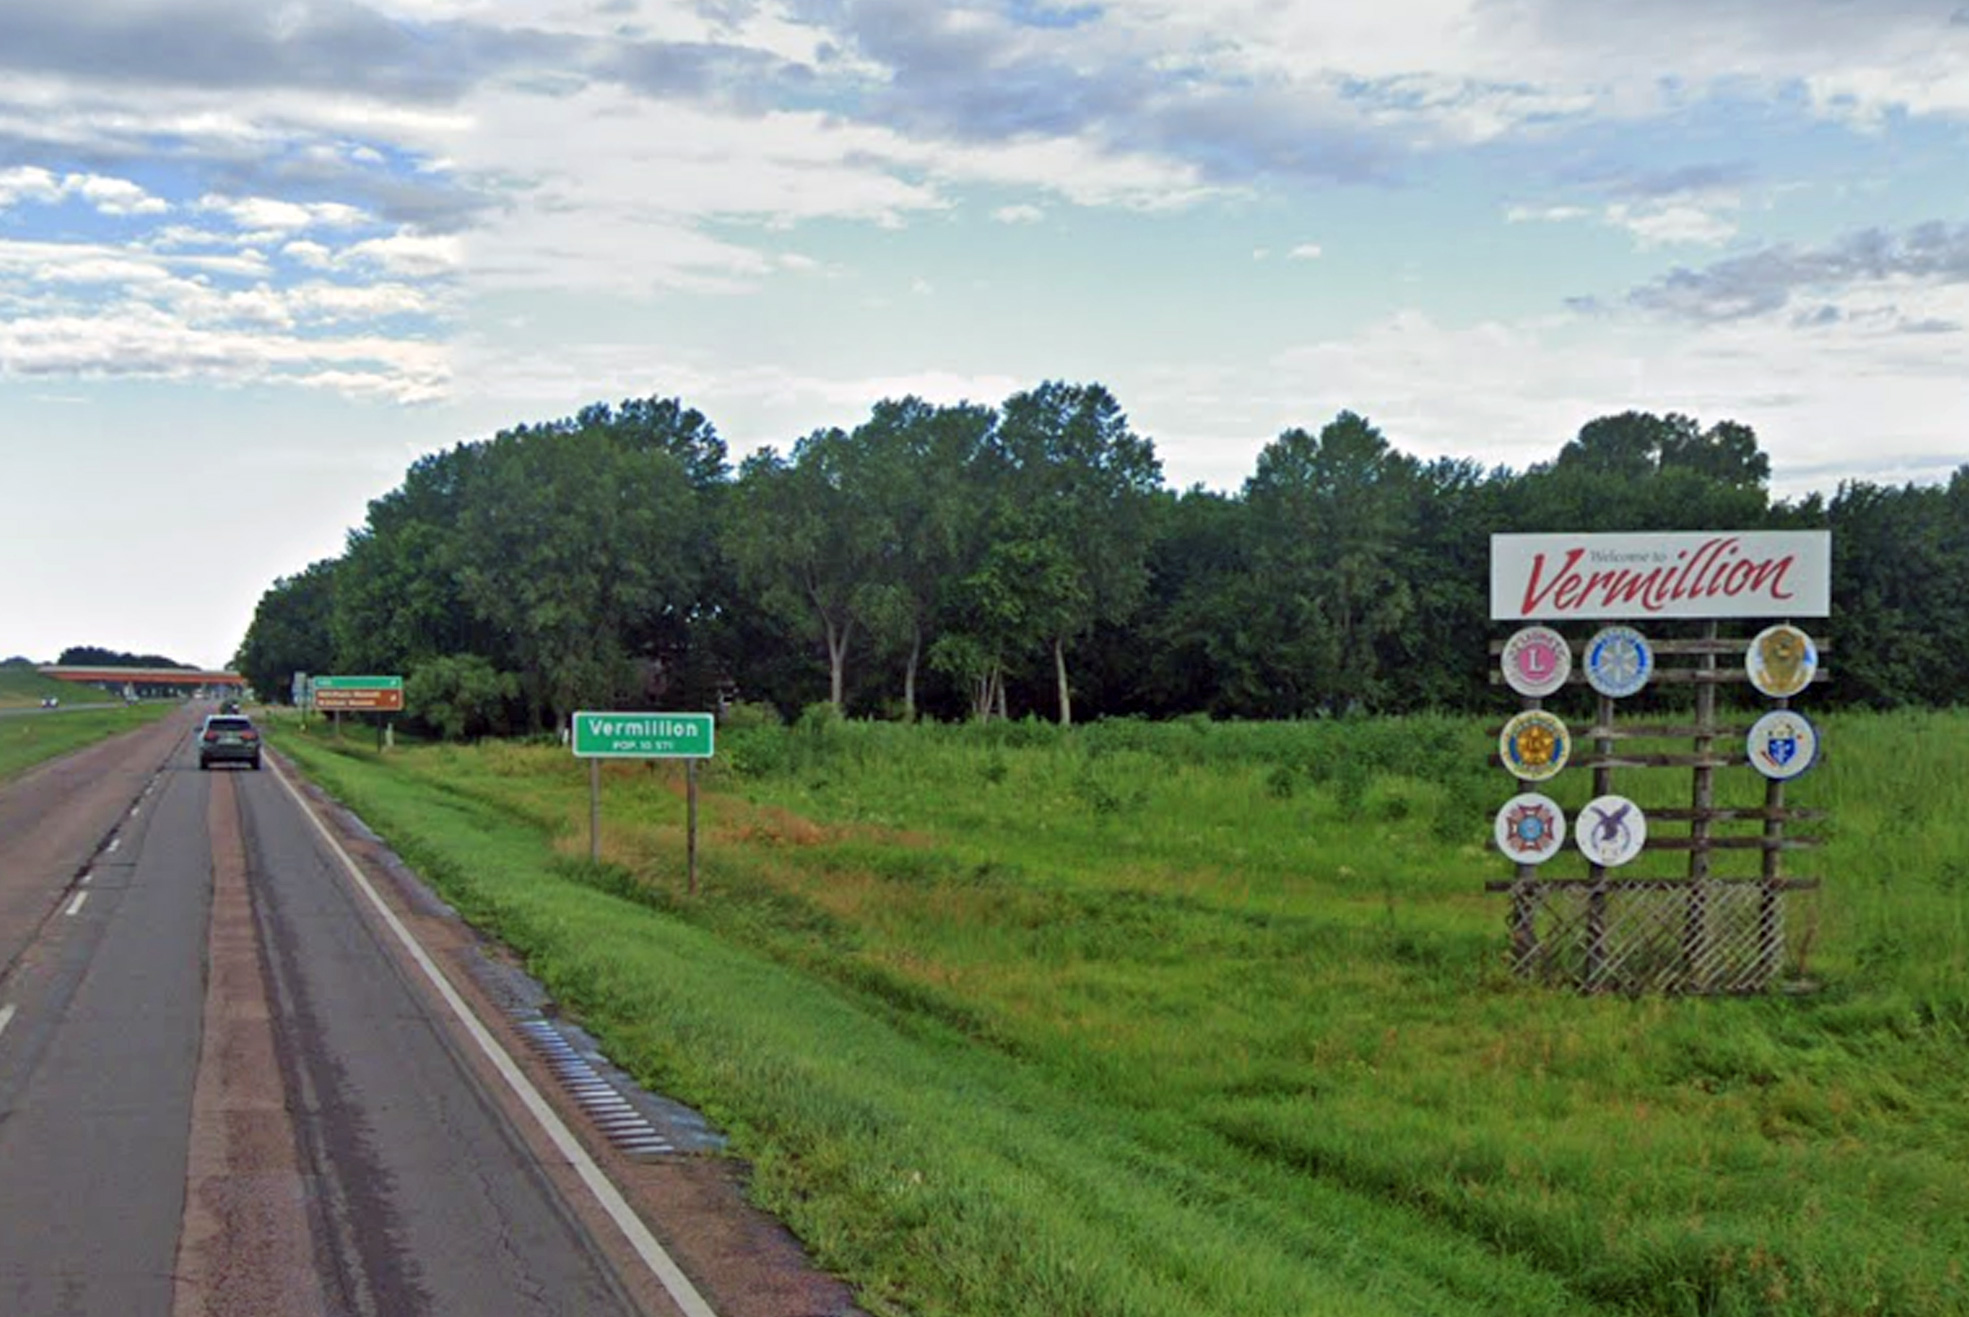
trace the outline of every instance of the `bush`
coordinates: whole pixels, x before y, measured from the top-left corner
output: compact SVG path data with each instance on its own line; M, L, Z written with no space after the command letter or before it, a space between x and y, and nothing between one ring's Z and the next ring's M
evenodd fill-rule
M718 717L719 730L730 732L742 732L765 728L778 728L784 725L777 709L768 702L740 702L728 703Z
M507 734L514 726L513 709L521 694L518 675L497 671L487 659L468 654L429 659L416 666L406 682L406 707L446 739L456 740Z

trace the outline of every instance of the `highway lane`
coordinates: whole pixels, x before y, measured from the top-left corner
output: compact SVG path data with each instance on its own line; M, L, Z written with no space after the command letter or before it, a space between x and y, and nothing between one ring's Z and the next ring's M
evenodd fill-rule
M298 1115L303 1158L312 1170L335 1291L348 1311L363 1313L624 1314L637 1311L606 1259L545 1176L503 1110L477 1082L448 1022L432 1008L423 984L403 967L291 796L269 774L241 782L240 802L284 1079Z
M203 793L196 781L173 773L107 786L66 766L43 781L82 818L99 820L106 802L133 790L105 847L79 880L69 859L93 827L59 812L44 818L37 841L15 836L10 854L60 858L52 870L7 869L13 912L50 906L32 933L9 922L5 942L16 951L13 968L0 983L0 1009L13 1011L0 1050L0 1310L10 1314L167 1313L182 1204L190 1092L198 1053L210 867L204 844Z
M277 769L199 772L189 736L204 708L193 707L0 785L0 1317L316 1317L322 1315L644 1314L648 1317L862 1317L845 1285L815 1269L786 1230L744 1203L741 1168L725 1159L624 1151L622 1100L601 1096L595 1069L572 1077L540 1042L544 994L430 896L373 835ZM676 1149L706 1148L700 1119L648 1106Z
M593 1209L580 1208L468 1056L431 992L405 967L298 802L271 771L198 772L185 718L155 740L122 737L123 768L102 757L52 770L28 793L0 792L0 814L16 831L0 839L0 1201L0 1313L183 1317L194 1312L519 1315L675 1313L646 1277L620 1278L620 1241L596 1242ZM166 746L163 772L144 760Z

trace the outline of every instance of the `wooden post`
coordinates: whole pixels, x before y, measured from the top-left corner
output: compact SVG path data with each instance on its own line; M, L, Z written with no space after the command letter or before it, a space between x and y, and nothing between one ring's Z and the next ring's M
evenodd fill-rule
M1588 895L1585 982L1588 991L1598 991L1606 969L1606 947L1607 869L1598 863L1590 863L1589 874L1592 884ZM1609 794L1612 788L1612 769L1601 762L1595 766L1593 773L1593 793L1595 798ZM1612 696L1600 695L1597 702L1596 727L1611 730L1616 704ZM1603 760L1613 755L1614 741L1602 736L1595 741L1598 758Z
M687 813L688 817L687 834L687 887L689 894L694 895L698 892L698 778L695 759L686 759L687 771Z
M1710 877L1709 837L1714 805L1714 770L1701 762L1693 770L1691 845L1689 864L1690 883L1683 933L1684 970L1690 988L1703 992L1709 980L1708 884ZM1698 758L1709 758L1714 747L1715 726L1717 654L1709 647L1700 655L1699 672L1703 675L1696 688L1696 736L1693 747ZM1713 643L1718 637L1718 625L1713 619L1704 624L1702 640Z
M1537 866L1521 863L1516 866L1515 882L1512 888L1511 932L1513 971L1525 977L1534 977L1539 954L1536 927L1536 888ZM1542 709L1542 698L1526 697L1521 705L1525 710Z
M1761 876L1763 880L1759 898L1758 941L1756 988L1767 988L1780 968L1784 940L1781 845L1784 833L1785 784L1782 780L1766 779L1764 833L1766 844L1762 854ZM1774 702L1776 708L1790 708L1790 699L1780 698Z
M600 762L598 758L589 758L590 828L590 863L600 863Z

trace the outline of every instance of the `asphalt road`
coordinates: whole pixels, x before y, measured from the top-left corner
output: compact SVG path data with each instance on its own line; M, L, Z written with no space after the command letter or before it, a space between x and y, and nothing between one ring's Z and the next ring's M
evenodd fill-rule
M197 771L186 714L43 770L0 794L0 1312L9 1316L178 1314L628 1314L679 1310L622 1264L620 1240L597 1241L596 1213L573 1202L565 1169L543 1159L425 985L405 963L292 793L272 771Z

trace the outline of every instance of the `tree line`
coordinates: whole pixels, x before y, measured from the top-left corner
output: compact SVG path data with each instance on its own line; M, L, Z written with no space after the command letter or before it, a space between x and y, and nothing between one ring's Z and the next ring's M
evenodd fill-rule
M826 428L732 464L713 424L674 397L594 404L563 420L523 425L419 459L349 535L345 553L275 582L262 598L234 663L263 694L284 695L293 672L406 674L411 713L450 737L550 728L577 707L709 708L732 698L773 704L786 714L822 700L851 715L951 718L1173 716L1268 719L1481 706L1488 698L1488 547L1493 532L1831 529L1834 617L1819 624L1835 674L1825 701L1876 706L1955 703L1969 662L1969 464L1941 485L1842 483L1831 497L1772 500L1768 460L1749 426L1634 411L1591 420L1547 462L1519 471L1462 458L1415 459L1355 412L1277 436L1236 492L1167 488L1155 450L1102 385L1047 382L992 406L887 399L853 430Z

